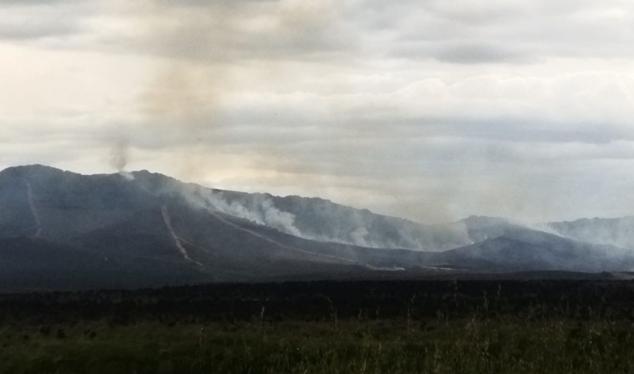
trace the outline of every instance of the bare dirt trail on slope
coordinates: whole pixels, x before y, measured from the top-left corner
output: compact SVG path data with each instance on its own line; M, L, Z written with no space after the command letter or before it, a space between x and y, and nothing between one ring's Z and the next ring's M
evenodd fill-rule
M34 237L40 237L42 233L42 228L40 216L33 198L33 190L29 181L25 181L26 184L27 198L30 210L34 220L35 224L36 231Z
M171 219L168 208L164 205L161 209L162 217L165 225L173 240L176 247L183 257L183 258L188 261L199 265L203 265L201 263L192 259L189 255L185 247L182 245L181 240L176 233L172 225Z

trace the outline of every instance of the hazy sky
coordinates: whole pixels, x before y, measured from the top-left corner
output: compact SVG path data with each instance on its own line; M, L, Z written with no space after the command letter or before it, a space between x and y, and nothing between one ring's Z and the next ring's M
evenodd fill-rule
M213 1L191 0L0 0L0 167L37 162L86 173L147 169L220 188L326 197L342 203L429 222L454 220L470 214L500 215L530 220L544 220L634 214L634 5L633 1L545 0L399 0L231 0Z

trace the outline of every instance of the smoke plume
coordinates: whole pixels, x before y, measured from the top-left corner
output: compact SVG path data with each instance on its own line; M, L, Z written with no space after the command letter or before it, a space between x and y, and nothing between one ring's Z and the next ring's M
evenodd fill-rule
M236 123L226 119L239 116L249 117L253 115L240 106L236 106L235 97L262 89L274 91L279 82L288 83L289 73L284 64L291 60L309 60L312 54L337 47L341 40L333 28L338 22L340 6L329 0L314 0L187 2L143 0L139 2L115 2L118 13L125 15L133 32L126 44L151 57L146 70L152 72L136 101L137 121L131 124L128 133L129 147L170 154L168 167L181 177L198 180L209 176L214 164L218 162L219 148L227 153L227 136L244 130L231 127ZM231 149L232 158L243 160L240 165L252 164L254 158L267 161L269 170L281 167L276 160L291 157L268 145L255 142L249 148ZM254 76L237 76L237 70Z
M112 146L110 153L110 166L119 172L124 172L129 160L129 146L127 141L123 140L117 140Z
M306 237L302 233L295 225L295 215L278 209L270 198L263 195L253 195L252 199L246 202L232 201L224 196L224 192L198 188L194 192L183 190L180 191L190 204L244 219L253 223L273 228L285 233L300 237Z

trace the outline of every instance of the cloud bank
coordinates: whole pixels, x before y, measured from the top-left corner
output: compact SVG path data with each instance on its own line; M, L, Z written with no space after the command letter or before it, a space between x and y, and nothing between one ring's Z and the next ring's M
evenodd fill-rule
M626 1L447 1L309 0L172 1L168 0L108 1L33 0L0 2L0 78L5 88L0 94L0 166L39 162L90 173L147 168L218 188L327 197L339 202L427 222L451 221L472 214L499 215L534 221L560 220L582 216L616 216L634 213L634 203L628 196L633 187L634 113L634 5Z

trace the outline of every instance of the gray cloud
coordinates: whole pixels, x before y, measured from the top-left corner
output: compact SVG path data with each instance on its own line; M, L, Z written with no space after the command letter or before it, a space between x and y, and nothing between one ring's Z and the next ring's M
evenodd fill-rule
M77 27L61 23L51 23L43 25L30 22L26 23L2 22L0 25L0 38L5 39L16 39L20 40L37 39L56 36L63 36L70 35L78 31Z
M526 61L526 58L520 53L511 50L490 45L480 44L463 44L460 45L445 47L438 53L437 58L441 61L456 63L463 63L467 64L474 63L505 62L519 62Z
M43 6L51 6L72 3L76 2L78 0L4 0L0 3L0 7L5 7L18 6L22 7L27 6L32 6L36 5Z
M145 0L132 5L125 3L114 10L115 14L126 26L120 33L100 35L101 44L121 51L150 54L176 59L210 62L233 62L243 60L273 60L330 58L334 55L344 53L353 47L354 31L346 28L344 15L337 2L321 0L304 2L295 0L290 1L254 0L208 2L196 1L157 1Z
M81 4L73 0L68 1L48 0L36 0L16 1L10 0L0 2L0 10L2 14L0 21L0 39L13 40L17 42L22 42L50 38L62 38L83 32L82 22L90 5Z
M218 187L323 196L348 204L431 222L457 219L469 214L505 215L541 221L587 215L627 214L633 211L625 197L634 184L630 171L634 160L634 109L634 58L632 54L634 7L624 0L606 4L587 1L554 2L513 0L508 2L442 1L315 0L171 1L167 0L71 2L40 1L0 3L0 79L7 88L0 96L0 166L26 162L43 162L87 172L147 168Z

